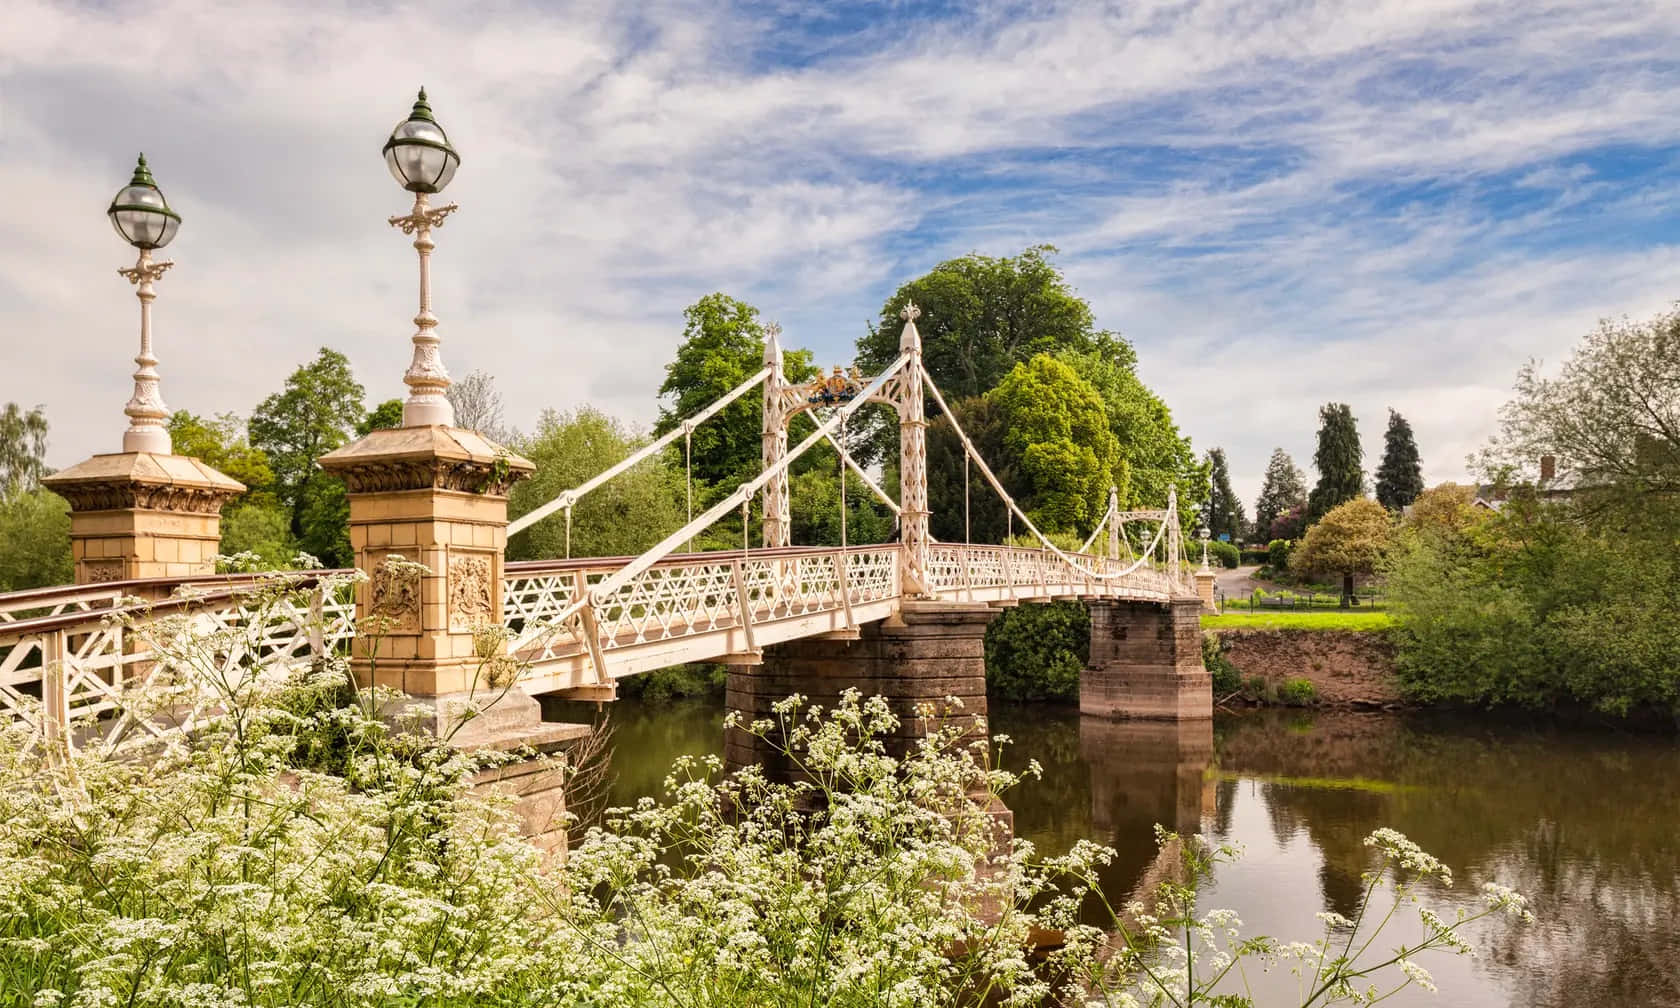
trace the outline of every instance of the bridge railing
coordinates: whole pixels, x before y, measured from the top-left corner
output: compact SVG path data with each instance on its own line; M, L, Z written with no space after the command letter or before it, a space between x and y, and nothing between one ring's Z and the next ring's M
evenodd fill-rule
M56 738L72 745L101 744L115 746L191 726L214 698L211 680L226 687L251 674L284 675L336 650L354 635L353 606L338 572L308 572L225 580L208 590L182 592L157 602L130 597L78 596L66 590L50 603L60 611L0 623L0 723L27 724L31 747Z

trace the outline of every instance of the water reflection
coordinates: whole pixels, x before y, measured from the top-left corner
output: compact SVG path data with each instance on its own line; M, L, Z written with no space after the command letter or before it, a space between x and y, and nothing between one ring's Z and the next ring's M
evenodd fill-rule
M1479 881L1500 881L1531 895L1539 924L1518 930L1490 927L1476 934L1480 960L1434 960L1442 995L1408 992L1389 1004L1558 1007L1605 1004L1641 1008L1680 1005L1680 747L1672 737L1423 716L1257 713L1182 726L1082 719L1077 711L994 704L992 729L1014 737L1007 761L1017 768L1036 757L1045 777L1011 795L1017 834L1054 853L1085 837L1113 846L1120 854L1103 878L1109 892L1122 900L1160 875L1151 828L1158 822L1187 833L1199 828L1244 846L1244 860L1218 873L1207 895L1213 905L1239 907L1250 931L1294 938L1316 934L1318 910L1346 911L1358 901L1360 874L1372 865L1361 839L1378 825L1398 828L1452 866L1459 881L1454 890L1430 896L1435 903L1469 905ZM704 702L647 708L621 701L614 709L618 804L655 792L673 756L721 751L721 708ZM1294 989L1287 977L1271 977L1263 1005Z

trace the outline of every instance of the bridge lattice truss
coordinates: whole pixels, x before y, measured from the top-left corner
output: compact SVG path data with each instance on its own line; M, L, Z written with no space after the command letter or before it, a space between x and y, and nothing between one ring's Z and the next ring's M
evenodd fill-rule
M899 359L872 380L839 372L804 384L786 382L774 329L767 342L764 368L698 414L611 468L508 525L511 535L560 512L569 532L573 509L587 494L681 440L689 460L694 429L748 392L759 390L764 402L763 471L697 516L690 483L689 522L638 557L552 559L504 565L502 617L526 692L605 697L622 677L688 661L756 662L767 645L823 634L848 636L913 599L995 604L1101 598L1161 602L1195 595L1185 561L1175 494L1158 510L1121 510L1113 488L1103 517L1080 549L1066 552L1047 538L1009 496L923 369L914 306L908 306ZM208 577L58 588L0 595L0 722L21 723L45 738L80 720L109 740L154 736L188 722L199 713L193 702L174 702L166 716L125 702L137 686L183 677L169 640L208 635L220 642L212 667L187 670L191 676L282 675L346 644L357 633L353 609L334 571L284 575ZM831 446L849 469L899 517L899 541L880 544L849 544L832 547L799 547L789 543L788 474L792 463L823 442ZM1033 546L936 542L928 529L924 391L952 425L965 453ZM891 406L900 416L900 499L894 500L846 450L846 421L871 401ZM679 552L701 533L738 510L745 517L756 499L762 506L762 546L729 551ZM790 450L787 433L791 418L809 412L817 429Z

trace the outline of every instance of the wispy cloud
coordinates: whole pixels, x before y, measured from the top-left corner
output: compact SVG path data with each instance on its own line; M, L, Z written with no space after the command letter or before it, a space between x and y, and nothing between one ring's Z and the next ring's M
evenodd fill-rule
M1251 499L1270 448L1281 443L1305 462L1320 402L1354 403L1374 466L1386 406L1402 409L1416 426L1430 479L1458 477L1522 359L1560 356L1601 314L1651 312L1674 293L1680 9L1668 3L1288 2L717 4L695 2L369 6L325 11L301 2L207 8L184 0L87 6L19 0L0 39L0 173L14 209L0 254L0 308L11 380L0 396L48 406L56 465L116 446L134 330L133 304L114 272L124 253L98 216L141 148L187 219L157 306L166 398L193 411L247 410L320 344L345 349L374 398L398 395L413 294L411 254L381 221L404 206L376 151L420 82L465 154L451 197L464 207L440 233L435 274L447 362L496 373L517 422L585 401L645 420L689 301L719 287L754 301L823 359L839 361L894 287L949 255L1051 242L1104 326L1124 331L1198 446L1226 446L1242 493Z

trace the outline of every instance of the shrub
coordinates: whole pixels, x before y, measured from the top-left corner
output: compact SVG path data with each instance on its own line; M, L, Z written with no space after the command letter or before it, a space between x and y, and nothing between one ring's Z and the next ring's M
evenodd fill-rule
M1269 551L1267 547L1244 545L1240 551L1240 559L1242 564L1249 565L1262 565L1269 562Z
M1202 640L1202 654L1204 665L1212 677L1212 690L1216 700L1240 692L1243 686L1240 673L1225 654L1222 641L1217 633L1204 632Z
M1239 566L1241 559L1240 550L1235 546L1226 542L1212 540L1207 543L1207 552L1210 564L1233 570ZM1188 548L1187 552L1199 561L1199 551L1200 543L1195 543Z
M661 703L676 699L699 697L722 697L727 680L727 666L707 663L690 663L658 669L644 674L619 680L619 695L654 703Z
M1276 693L1278 702L1291 707L1311 706L1317 702L1318 694L1315 686L1311 680L1303 677L1294 677L1284 680L1278 687Z
M1275 539L1270 541L1266 549L1266 566L1275 572L1284 572L1290 570L1290 557L1293 550L1293 541L1286 539Z
M1025 701L1077 701L1080 673L1089 659L1090 619L1088 607L1081 602L1059 602L1041 605L1025 605L1005 610L989 627L985 636L987 692L1002 699Z

